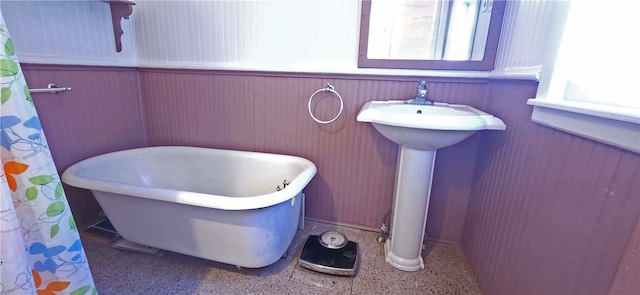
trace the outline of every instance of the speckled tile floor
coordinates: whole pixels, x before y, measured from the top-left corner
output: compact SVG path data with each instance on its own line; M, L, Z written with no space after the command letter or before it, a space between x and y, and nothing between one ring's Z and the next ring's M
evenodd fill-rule
M270 266L258 269L239 269L233 266L170 252L163 252L159 255L142 254L114 249L104 241L85 235L81 236L99 294L115 294L119 295L136 294L295 294L476 294L472 280L466 271L461 255L455 245L427 242L423 255L425 262L425 269L415 272L406 272L395 269L384 261L383 246L375 241L377 233L317 222L306 221L304 230L298 230L289 250L289 255ZM352 277L331 276L311 271L299 266L297 260L303 244L308 236L319 234L327 230L338 230L359 244L361 255L360 267L356 275Z

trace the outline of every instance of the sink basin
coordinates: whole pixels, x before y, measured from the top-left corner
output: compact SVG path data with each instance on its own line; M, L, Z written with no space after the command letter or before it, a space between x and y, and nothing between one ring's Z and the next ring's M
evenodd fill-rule
M384 136L399 145L399 149L394 196L392 228L390 232L391 236L385 243L385 261L398 269L406 271L417 271L425 267L421 254L425 229L436 155L437 149L458 143L480 130L505 130L506 127L502 120L470 106L441 103L430 105L405 104L404 101L372 101L365 104L357 116L357 121L370 123ZM422 81L418 89L424 85Z
M434 150L452 145L461 142L479 130L503 130L507 127L501 120L487 113L466 105L439 103L432 105L423 105L405 104L404 101L370 101L363 106L357 117L357 121L364 122L369 122L384 136L399 145L421 150Z

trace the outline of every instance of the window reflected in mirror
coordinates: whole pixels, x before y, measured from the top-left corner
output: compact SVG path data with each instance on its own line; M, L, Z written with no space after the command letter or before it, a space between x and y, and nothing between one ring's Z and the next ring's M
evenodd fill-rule
M486 70L493 69L499 36L499 32L504 11L504 1L483 0L362 0L362 15L359 66L364 67L431 69Z

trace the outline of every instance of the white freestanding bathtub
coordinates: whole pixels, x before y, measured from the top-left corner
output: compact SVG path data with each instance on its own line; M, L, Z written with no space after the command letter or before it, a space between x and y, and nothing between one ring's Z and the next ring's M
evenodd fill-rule
M104 211L120 235L131 242L211 260L249 268L264 267L277 261L287 250L296 232L301 212L302 190L316 174L316 166L304 158L284 155L190 147L151 147L109 153L84 160L69 167L62 175L63 182L69 185L91 190Z

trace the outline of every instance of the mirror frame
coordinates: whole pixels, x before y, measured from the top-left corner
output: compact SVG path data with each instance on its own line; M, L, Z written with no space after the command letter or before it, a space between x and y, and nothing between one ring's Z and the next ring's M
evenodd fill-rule
M371 0L362 0L361 21L360 28L359 45L358 68L365 68L411 69L432 70L482 70L489 71L494 69L495 60L500 36L500 32L504 15L506 0L494 0L485 49L483 59L474 61L424 60L392 59L371 59L367 58L368 48L368 41L371 5Z

